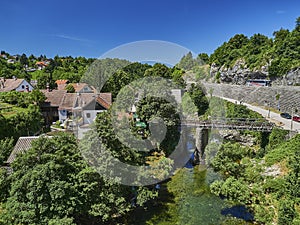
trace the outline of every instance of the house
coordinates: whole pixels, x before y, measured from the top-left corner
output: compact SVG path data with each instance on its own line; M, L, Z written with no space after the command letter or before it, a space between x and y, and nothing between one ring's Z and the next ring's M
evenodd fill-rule
M91 124L94 120L96 118L97 114L102 112L105 111L110 108L112 100L112 98L111 93L101 93L98 95L82 107L82 113L81 113L83 120L83 124ZM80 94L83 96L87 94L85 93Z
M96 93L96 89L92 86L86 83L69 83L69 81L67 80L58 80L55 82L57 85L57 90L65 90L66 86L69 84L71 84L73 86L76 93Z
M8 58L6 54L0 54L0 58L1 57L5 59L7 59Z
M0 92L18 91L19 92L30 92L34 89L32 85L24 79L19 79L15 78L11 79L0 78Z
M58 109L61 103L62 99L67 92L66 90L52 90L54 91L40 90L45 94L46 98L45 102L42 104L41 105L41 111L45 120L45 123L49 125L56 121L60 119L59 112L59 110Z
M80 125L85 124L90 124L95 118L97 114L106 110L110 107L112 100L111 93L102 93L98 94L92 93L69 93L65 90L51 90L53 91L42 90L46 97L47 98L44 104L42 104L42 112L48 124L58 120L63 123L69 118L73 117L81 119L77 120L80 121Z
M8 58L7 63L12 64L16 63L16 60L14 59L9 59Z
M72 83L72 85L74 88L76 93L96 93L96 89L95 88L91 86L86 83Z
M35 62L37 63L35 64L38 70L41 70L47 67L48 65L48 63L43 61L37 61L39 62Z

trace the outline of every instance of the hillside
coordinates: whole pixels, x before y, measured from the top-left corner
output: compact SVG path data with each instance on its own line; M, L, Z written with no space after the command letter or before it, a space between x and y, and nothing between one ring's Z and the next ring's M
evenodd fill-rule
M259 78L262 79L272 79L274 84L293 85L300 85L300 16L296 20L296 27L291 31L282 28L279 30L273 32L273 38L269 38L262 34L255 34L249 38L243 34L237 34L221 45L209 56L204 53L199 54L197 58L193 60L191 53L183 57L178 64L179 67L189 71L193 71L197 78L203 79L203 77L206 79L215 82L222 82L238 84L245 84L246 80L250 78L255 79ZM203 64L209 64L210 70L203 76L203 71L199 70Z

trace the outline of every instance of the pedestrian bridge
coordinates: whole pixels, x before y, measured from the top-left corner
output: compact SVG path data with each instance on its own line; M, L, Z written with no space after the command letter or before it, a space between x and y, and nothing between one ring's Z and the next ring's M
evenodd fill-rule
M187 126L188 127L192 127L206 129L212 129L243 130L247 130L265 132L271 132L275 125L275 124L265 120L261 118L249 119L251 118L216 118L208 121L191 120L184 120L181 125Z

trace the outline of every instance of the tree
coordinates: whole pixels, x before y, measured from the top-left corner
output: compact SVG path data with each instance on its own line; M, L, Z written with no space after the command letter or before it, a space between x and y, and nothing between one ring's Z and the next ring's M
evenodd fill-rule
M14 146L14 139L12 138L5 138L1 140L0 141L0 166L2 166L4 162L5 162L12 151Z
M201 86L199 85L192 84L190 90L189 88L188 93L196 106L197 106L198 110L198 115L203 115L208 108L209 104L204 92Z
M250 151L249 148L240 146L238 143L233 144L229 143L225 143L227 144L222 145L220 149L214 159L213 159L211 164L214 170L223 174L227 176L232 176L236 178L239 178L244 172L245 167L241 162L243 158L250 155Z
M28 66L29 62L27 57L26 54L23 53L20 58L20 63L22 67Z
M90 224L100 224L108 220L113 221L118 215L122 215L128 211L131 203L126 201L126 197L129 188L120 185L106 180L95 171L89 167L80 155L75 138L69 134L62 133L52 138L42 137L32 144L32 148L17 158L13 165L14 172L11 176L11 186L10 195L5 204L5 214L1 214L1 218L8 224L56 224L63 221L66 224L71 224L72 221L77 224L86 224L88 220Z
M207 53L200 53L199 55L198 53L197 60L203 63L200 64L207 64L209 61L209 57Z
M194 61L193 56L191 52L188 52L186 55L181 58L180 62L176 65L178 68L186 70L186 71L191 70L196 66L198 65L197 60L195 60Z
M300 31L300 18L299 16L296 20L296 23L295 30Z
M66 89L68 93L75 93L75 89L73 85L72 84L68 84L65 88Z

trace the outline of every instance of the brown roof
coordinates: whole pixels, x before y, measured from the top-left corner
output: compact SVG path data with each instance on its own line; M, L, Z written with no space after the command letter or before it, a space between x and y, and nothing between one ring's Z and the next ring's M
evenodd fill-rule
M112 97L111 93L100 93L100 95L98 95L97 100L98 103L104 107L104 108L109 109L112 103Z
M0 92L6 92L11 91L17 89L24 80L25 79L5 79L4 83L4 87L3 89L0 83Z
M59 108L59 109L63 109L70 110L75 106L75 102L77 97L77 94L75 93L65 93L60 103Z
M75 92L79 92L87 86L91 88L93 92L96 92L95 88L91 86L86 83L71 83L75 90Z
M45 102L50 102L51 104L51 106L60 106L63 98L64 96L67 92L66 90L53 90L49 92L50 91L44 90L40 90L45 94L46 98Z
M60 110L61 109L71 110L72 108L79 107L83 107L88 104L95 99L98 95L94 93L79 93L81 94L75 93L69 93L68 94L66 90L53 90L51 91L43 90L41 91L45 94L46 98L45 102L50 102L51 106L58 106ZM99 103L102 105L106 108L109 108L105 106L112 104L111 103L111 94L109 93L101 93L100 96L104 97L103 98L103 104Z
M29 137L20 137L17 142L14 148L7 161L8 164L10 164L14 161L18 154L24 153L25 152L29 149L31 148L32 141L38 139L36 138L40 138L37 136L33 136Z

